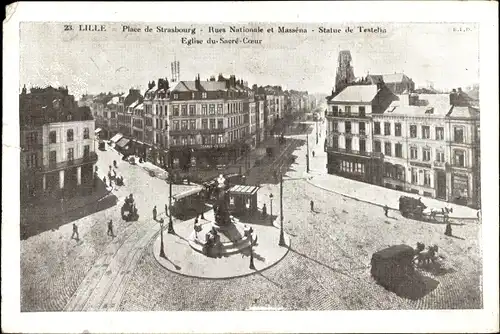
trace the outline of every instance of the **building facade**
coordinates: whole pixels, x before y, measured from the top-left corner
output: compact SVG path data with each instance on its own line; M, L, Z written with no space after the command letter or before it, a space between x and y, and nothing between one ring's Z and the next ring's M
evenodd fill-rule
M65 196L83 188L92 189L94 173L93 166L97 160L94 137L95 123L89 107L78 107L73 96L68 94L68 89L47 87L47 88L32 88L29 94L24 87L20 96L20 110L21 142L22 151L21 158L21 194L22 198L51 195L58 196Z
M450 94L420 94L410 93L399 95L386 106L382 103L377 110L365 105L365 127L370 129L365 138L361 136L361 121L345 115L349 112L353 114L352 107L346 111L345 96L351 95L362 86L350 86L329 101L327 141L328 162L327 166L328 172L394 189L474 207L480 207L480 154L479 109L472 107L461 91L454 91ZM359 119L362 104L358 102L357 107ZM351 158L345 158L349 151ZM361 159L359 155L364 155L366 159ZM344 117L341 116L342 105ZM371 168L366 167L371 162ZM364 95L359 92L356 96Z
M201 81L199 76L193 81L180 81L170 93L169 115L170 123L170 151L173 157L174 167L186 168L188 165L192 167L213 167L220 164L226 164L237 159L247 151L252 142L252 137L249 132L249 105L250 100L248 88L243 85L243 80L237 80L233 74L229 79L219 75L217 80L213 77L206 81Z
M338 95L331 97L328 102L326 150L327 154L327 170L329 174L336 174L358 180L375 184L382 184L382 168L383 159L382 155L374 150L373 143L372 115L378 113L389 105L395 97L388 89L381 85L353 85L345 88Z

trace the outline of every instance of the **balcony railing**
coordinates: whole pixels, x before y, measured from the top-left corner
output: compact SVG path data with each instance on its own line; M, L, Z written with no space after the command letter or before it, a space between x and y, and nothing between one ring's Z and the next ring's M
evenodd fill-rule
M367 114L352 114L354 113L349 114L343 113L333 112L329 112L325 115L328 117L337 117L341 118L358 119L364 119L369 118L365 115Z
M90 152L89 155L83 157L78 159L70 160L57 163L51 162L48 163L50 164L39 168L40 172L44 173L61 170L72 167L76 167L90 163L95 163L98 159L98 155L94 152Z
M356 150L327 146L326 149L327 152L345 153L350 154L358 155L368 157L382 158L382 154L377 152L371 152Z

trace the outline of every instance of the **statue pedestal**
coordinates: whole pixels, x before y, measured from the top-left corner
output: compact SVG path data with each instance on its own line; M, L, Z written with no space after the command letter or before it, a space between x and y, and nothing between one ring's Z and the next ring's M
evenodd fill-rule
M257 240L256 232L249 233L245 229L245 225L238 222L232 222L226 225L219 226L212 222L201 225L201 231L196 233L194 230L188 239L191 248L198 252L214 257L226 256L240 253L251 246L251 241L254 245ZM215 229L220 239L220 243L207 249L206 244L206 235L211 233L212 229Z

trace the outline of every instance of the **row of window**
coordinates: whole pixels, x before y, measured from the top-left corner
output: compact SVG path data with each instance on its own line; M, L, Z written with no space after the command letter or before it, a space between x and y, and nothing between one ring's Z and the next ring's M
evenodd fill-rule
M110 115L111 117L109 118L114 119L116 118L116 112L111 112ZM108 118L108 112L104 111L103 113L103 117L106 118Z
M422 125L421 128L420 136L418 136L417 125L411 123L410 128L410 138L431 139L431 126ZM453 129L453 141L456 143L464 143L465 138L464 135L464 126L455 126ZM435 133L434 140L444 140L444 127L435 127ZM383 135L390 136L392 135L392 127L390 122L383 122ZM394 136L401 137L402 135L402 123L394 123ZM382 122L374 122L374 135L382 135ZM345 133L351 133L352 126L350 121L345 121ZM359 134L365 134L365 122L359 122ZM338 121L333 120L333 131L338 133Z
M49 152L49 164L52 166L56 164L57 162L57 151L53 150ZM68 148L67 150L66 161L70 162L74 161L74 148ZM89 158L90 154L90 146L88 145L84 145L84 146L83 158L85 159Z
M226 93L228 98L243 97L249 95L244 92L245 91L234 92L230 91ZM191 95L191 99L196 99L201 97L202 99L206 99L209 97L208 96L207 92L203 92L199 93L192 92ZM179 94L175 93L174 92L173 97L174 101L179 99ZM218 98L221 98L223 94L218 94Z
M190 105L184 104L182 105L174 105L172 108L172 116L196 116L196 105ZM223 104L202 104L201 109L201 114L202 116L219 114L220 115L224 114L223 108ZM239 113L243 111L243 102L237 103L228 103L228 113L230 114Z
M348 161L341 160L339 166L339 170L342 172L365 175L365 166L363 163L359 163Z
M345 133L351 133L352 131L352 125L350 121L345 121L344 127L345 131ZM366 127L365 129L366 123L364 122L359 122L359 134L364 135L365 133ZM334 132L338 132L338 122L334 120L333 123L333 130Z
M357 107L358 109L356 110L356 106L345 106L343 110L337 106L332 106L332 112L334 116L343 115L347 116L347 117L355 115L359 115L359 117L365 117L366 111L366 110L365 106L361 106Z
M172 145L196 145L196 138L193 134L189 136L172 136ZM201 136L201 142L203 145L210 144L220 144L224 143L224 134L217 134L219 135L211 134L213 135ZM246 130L244 127L243 129L239 129L228 132L228 142L232 142L237 139L242 138L246 135Z
M345 138L345 148L347 152L352 151L352 138ZM362 139L360 139L359 142L359 149L360 153L362 153L366 152L366 140ZM338 141L338 137L334 135L332 144L334 149L338 149L339 146Z
M74 133L73 129L68 129L66 132L66 141L69 142L73 141L74 139ZM50 131L49 134L49 143L52 144L57 142L57 138L56 131ZM90 137L90 131L88 127L85 127L83 133L83 139L89 139Z
M415 168L411 168L411 183L416 185L420 184L419 181L420 178L419 175L423 175L423 185L426 186L430 187L431 185L431 172L428 170L422 170Z

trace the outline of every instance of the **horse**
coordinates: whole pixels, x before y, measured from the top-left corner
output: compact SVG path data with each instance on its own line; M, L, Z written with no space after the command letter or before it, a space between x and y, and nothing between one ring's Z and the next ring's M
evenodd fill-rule
M434 246L430 246L428 247L428 251L418 253L415 259L419 265L424 264L434 263L436 259L436 254L438 251L438 247L439 246L435 245Z
M436 216L439 214L445 216L447 216L454 211L452 207L444 207L440 209L427 207L422 212L423 214L428 216L432 219L436 220Z

